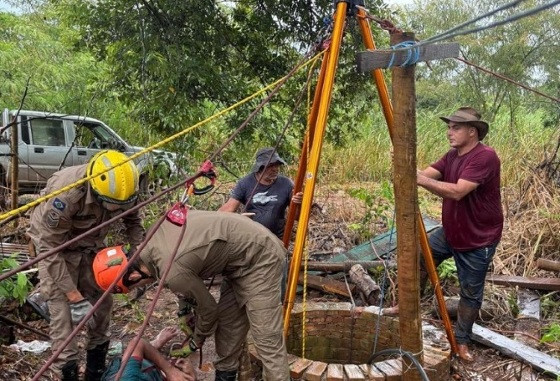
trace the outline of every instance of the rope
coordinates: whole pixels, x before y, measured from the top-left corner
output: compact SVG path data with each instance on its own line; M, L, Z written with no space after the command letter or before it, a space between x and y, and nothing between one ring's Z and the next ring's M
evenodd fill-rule
M364 11L365 15L356 15L360 18L365 18L374 21L380 25L381 29L388 31L390 35L391 34L402 33L403 31L395 26L390 20L380 18L371 14L368 9L360 5L356 5L355 7Z
M306 237L304 248L304 278L303 287L302 310L302 358L306 359L305 358L306 340L306 315L307 307L306 309L307 295L308 271L308 266L309 254L307 242L307 238Z
M84 326L89 318L94 314L98 307L111 291L118 281L125 274L127 269L135 260L156 231L166 218L165 212L156 224L152 228L129 261L128 263L94 305L92 309L80 323L75 328L72 332L61 345L60 347L43 366L35 376L32 381L36 381L60 354L72 339ZM16 269L0 276L0 281L5 278L14 274L49 256L54 254L93 232L101 229L106 226L152 202L166 194L178 188L186 182L182 181L163 191L158 194L101 224L55 248L39 256ZM153 312L158 299L156 295L144 320L146 325ZM173 261L171 260L162 278L158 287L158 296L160 292ZM297 67L299 68L303 67L317 59L323 53L320 53L310 60ZM242 128L239 128L229 137L228 142L232 141L234 136L240 133ZM225 147L224 145L210 157L214 157ZM132 352L138 341L136 341L134 345L130 351ZM175 252L172 257L176 256L176 250ZM187 182L195 176L186 180ZM177 247L180 245L180 240Z
M514 1L499 7L486 13L468 21L461 24L450 29L435 36L433 36L423 41L432 41L438 38L441 38L448 35L451 35L452 33L483 19L491 16L497 13L507 9L514 7L527 0L516 0Z
M555 102L560 103L560 99L543 93L538 90L534 89L512 79L500 74L475 64L463 58L456 57L456 59L479 70L489 74L513 84L526 90L551 100Z
M306 88L309 88L311 81L311 76L314 69L317 61L314 61L310 67L308 73L307 80L300 92L291 113L284 126L283 129L279 135L273 148L273 153L269 157L267 161L264 166L266 168L269 164L274 154L277 150L286 133L288 127L292 122L296 112L298 110L301 103L305 94ZM249 195L243 209L243 212L246 212L249 205L252 201L253 196L259 184L258 180L249 194Z
M187 224L185 222L181 228L180 234L174 249L159 283L157 290L154 296L142 325L138 333L128 346L122 358L121 364L115 379L119 380L134 350L138 344L149 322L149 319L152 315L155 309L156 304L164 287L165 281L174 263L174 260L182 243L184 235L186 231Z
M0 224L7 218L18 215L45 201L82 184L115 168L154 150L178 138L191 132L197 128L217 118L246 103L266 91L284 82L294 74L292 73L283 77L271 84L225 109L165 139L130 156L125 160L117 165L109 168L95 175L91 175L81 179L63 188L41 197L21 207L0 215ZM298 66L296 71L316 61L323 53L323 51L312 58ZM223 145L220 150L224 147Z
M391 68L393 65L395 57L395 52L403 48L413 48L406 50L407 56L405 60L399 67L403 67L410 66L415 64L419 61L420 55L420 50L415 41L404 41L390 47L393 51L389 62L387 68Z

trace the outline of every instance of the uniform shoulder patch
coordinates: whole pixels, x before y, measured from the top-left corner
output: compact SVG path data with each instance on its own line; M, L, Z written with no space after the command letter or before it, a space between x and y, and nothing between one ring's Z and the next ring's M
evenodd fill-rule
M60 222L60 215L56 212L57 211L51 210L47 213L46 218L46 224L51 228L57 228Z
M53 207L61 211L65 211L64 210L66 206L66 203L61 200L62 199L56 198L53 201Z

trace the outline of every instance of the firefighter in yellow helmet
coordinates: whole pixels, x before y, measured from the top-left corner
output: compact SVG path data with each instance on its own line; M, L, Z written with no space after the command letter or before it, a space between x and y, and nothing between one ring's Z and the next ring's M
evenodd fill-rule
M38 255L56 247L121 213L136 204L139 174L136 165L121 152L110 150L98 152L87 164L68 167L57 172L49 179L42 194L49 194L87 176L100 174L87 182L52 198L34 208L32 212L28 231ZM79 321L88 313L102 293L92 274L92 261L98 250L105 246L104 240L110 228L106 227L91 234L78 242L39 262L40 290L48 305L50 316L50 334L53 352L57 350ZM107 298L99 307L87 324L87 347L85 381L100 380L105 368L105 360L109 343L109 327L113 298ZM66 347L50 368L64 381L78 379L78 342L75 338ZM134 212L122 218L129 244L134 248L142 241L145 233L139 213Z

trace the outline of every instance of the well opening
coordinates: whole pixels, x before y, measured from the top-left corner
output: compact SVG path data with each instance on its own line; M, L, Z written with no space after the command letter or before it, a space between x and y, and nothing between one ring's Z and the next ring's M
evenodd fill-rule
M375 307L354 308L348 303L311 303L306 305L305 318L305 334L303 332L303 305L295 305L291 315L287 346L288 353L311 360L339 364L363 364L367 363L374 350L376 330L378 334L375 351L391 348L396 348L400 346L399 327L398 318L377 315ZM305 353L303 354L302 339L305 335Z
M403 364L401 358L380 358L374 363L368 365L368 361L374 350L378 352L384 349L400 348L399 323L398 318L379 315L377 307L362 307L354 308L348 303L307 303L305 307L305 334L302 333L304 316L303 305L297 303L292 310L287 341L291 379L296 380L355 380L394 381L402 379ZM449 379L450 361L450 351L444 332L440 329L428 324L422 324L424 341L422 359L424 369L432 381L443 381ZM305 335L305 349L303 349L302 339Z

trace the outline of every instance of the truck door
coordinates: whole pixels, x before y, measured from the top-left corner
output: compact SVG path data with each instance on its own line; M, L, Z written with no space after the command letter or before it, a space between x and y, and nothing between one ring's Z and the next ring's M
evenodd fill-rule
M60 119L38 118L29 118L28 122L30 126L30 136L31 144L29 148L29 163L34 163L29 169L29 176L36 181L44 183L52 174L61 168L73 165L73 158L71 152L69 152L71 141L64 126L64 121Z

